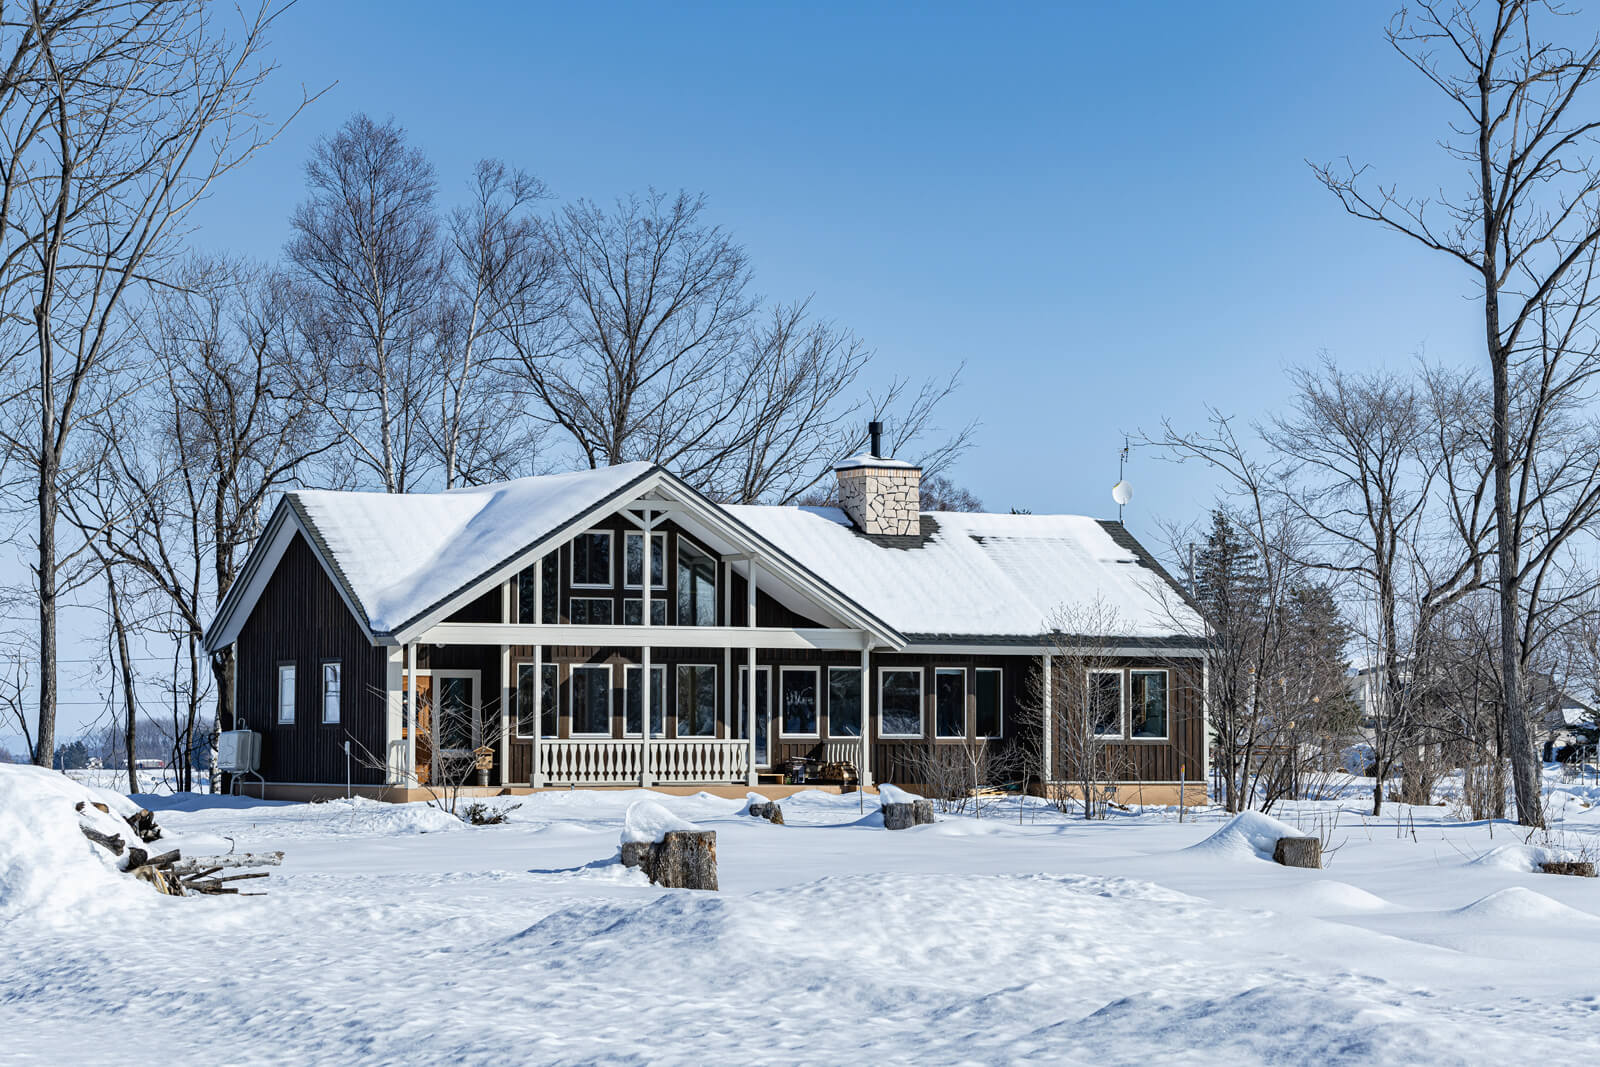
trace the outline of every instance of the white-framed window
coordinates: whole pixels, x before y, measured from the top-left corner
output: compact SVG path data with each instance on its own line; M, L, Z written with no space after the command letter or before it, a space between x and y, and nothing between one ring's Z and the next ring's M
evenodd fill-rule
M1124 704L1123 687L1124 672L1119 669L1090 669L1087 678L1087 711L1090 728L1096 737L1122 737Z
M857 667L829 667L828 672L828 731L830 737L860 737L862 722L862 686L861 669Z
M790 737L820 737L819 717L818 669L813 667L781 667L779 682L780 735Z
M625 696L624 737L641 737L642 709L642 694L641 681L643 669L642 665L627 665L625 669ZM666 667L661 665L651 665L651 737L660 738L665 737L665 689Z
M278 669L277 720L278 724L294 724L296 716L296 666L292 664L279 664Z
M534 737L535 697L534 686L535 664L526 661L517 666L517 694L516 737L529 738ZM558 688L558 668L556 664L539 664L543 680L543 692L539 701L540 733L545 739L557 737L559 726Z
M935 717L935 737L943 739L965 739L967 732L966 669L940 667L935 669L934 687Z
M632 597L624 599L624 624L632 626L643 625L643 597ZM667 602L665 596L658 596L651 599L651 626L667 626Z
M715 626L717 622L717 578L718 564L715 557L681 535L678 539L677 578L677 623L683 626Z
M322 661L321 668L322 723L327 724L335 724L341 721L342 675L341 663L336 660Z
M625 551L624 584L627 589L642 589L642 581L644 546L644 536L642 531L630 531L625 533ZM654 552L652 563L652 590L663 590L667 589L666 572L667 536L665 532L653 532L652 537Z
M879 721L879 736L885 738L919 738L923 736L922 711L923 671L919 668L895 667L881 667L880 671L878 711Z
M748 666L742 663L738 668L738 679L733 720L729 725L728 736L735 739L745 739L749 738L748 725L749 720L747 699L748 685ZM770 667L758 665L756 679L756 714L758 729L758 740L764 739L770 701Z
M569 598L569 619L573 625L611 625L614 619L614 601L608 597L574 597Z
M1003 670L999 668L976 668L974 674L975 698L975 736L979 738L998 738L1003 736L1004 729L1003 710Z
M612 709L612 666L607 665L576 665L571 668L569 680L571 736L609 737L612 733L611 721Z
M1169 675L1165 669L1130 670L1129 734L1133 739L1166 740L1169 736Z
M677 737L714 737L716 733L717 699L717 668L713 665L691 664L678 664L676 671L677 707Z
M559 598L559 551L552 551L540 560L524 568L517 577L517 620L521 623L556 623Z
M592 530L578 535L571 541L572 565L572 584L574 588L611 588L614 581L612 567L612 548L613 532L606 530Z

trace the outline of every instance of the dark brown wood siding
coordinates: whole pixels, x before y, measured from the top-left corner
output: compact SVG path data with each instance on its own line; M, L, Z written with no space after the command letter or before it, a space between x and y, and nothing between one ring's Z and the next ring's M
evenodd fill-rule
M237 710L245 726L262 734L261 774L270 782L343 783L347 775L343 744L348 734L358 755L363 747L381 760L384 747L386 658L384 650L369 643L349 609L303 539L295 535L238 636ZM322 723L321 664L328 660L340 661L342 674L341 722L333 724ZM296 665L296 704L294 724L277 723L278 666ZM366 767L353 760L351 777L356 784L382 784L383 771Z

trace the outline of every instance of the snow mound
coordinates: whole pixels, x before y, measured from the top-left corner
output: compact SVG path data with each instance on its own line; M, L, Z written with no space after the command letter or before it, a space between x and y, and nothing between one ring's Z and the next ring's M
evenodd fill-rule
M925 798L886 783L879 786L879 794L880 804L910 804Z
M700 827L679 817L657 802L648 800L641 800L630 805L625 816L621 840L622 844L639 843L651 844L661 841L667 832L696 831Z
M1561 850L1523 844L1511 844L1497 847L1471 861L1468 865L1527 873L1537 873L1541 863L1569 861L1576 858L1574 854Z
M1298 885L1275 887L1262 896L1262 903L1275 911L1288 911L1316 915L1333 915L1366 913L1386 910L1391 907L1390 902L1375 894L1348 883L1336 880L1317 880Z
M131 814L137 807L119 794L78 783L55 771L30 765L0 764L0 923L23 917L46 924L66 924L155 897L151 888L119 872L116 860L108 851L89 842L80 831L76 804L103 803L119 815Z
M1519 886L1513 886L1493 893L1449 913L1458 918L1499 922L1525 922L1566 923L1575 921L1589 923L1600 921L1596 916L1580 911L1533 890Z
M1227 858L1252 858L1271 859L1277 840L1282 837L1308 836L1297 828L1260 812L1246 811L1237 815L1211 836L1182 851L1214 855Z
M356 833L382 836L460 831L467 828L459 817L426 802L398 804L381 802L362 797L353 798L328 802L331 810L349 812L351 830Z

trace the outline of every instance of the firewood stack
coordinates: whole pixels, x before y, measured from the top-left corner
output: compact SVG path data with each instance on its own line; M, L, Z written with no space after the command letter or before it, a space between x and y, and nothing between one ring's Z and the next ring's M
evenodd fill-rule
M151 884L158 892L176 896L198 894L265 895L261 893L246 893L226 883L269 877L269 871L252 871L223 875L222 871L281 865L282 851L256 854L249 853L183 858L179 849L162 850L145 847L161 840L163 835L150 810L142 809L125 818L114 814L107 805L97 802L80 802L75 806L80 818L80 830L86 838L120 858L119 868L137 879ZM137 840L140 844L130 845L128 840Z

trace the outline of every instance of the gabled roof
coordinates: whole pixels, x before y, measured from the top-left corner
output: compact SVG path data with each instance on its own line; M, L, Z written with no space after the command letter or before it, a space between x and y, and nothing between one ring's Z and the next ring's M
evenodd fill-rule
M1114 619L1116 634L1097 634L1157 644L1186 644L1204 637L1204 623L1177 586L1121 525L1081 516L924 512L920 537L874 537L859 532L841 509L820 507L733 506L726 509L833 585L846 591L913 641L976 643L995 638L1036 640L1094 614L1099 622Z

